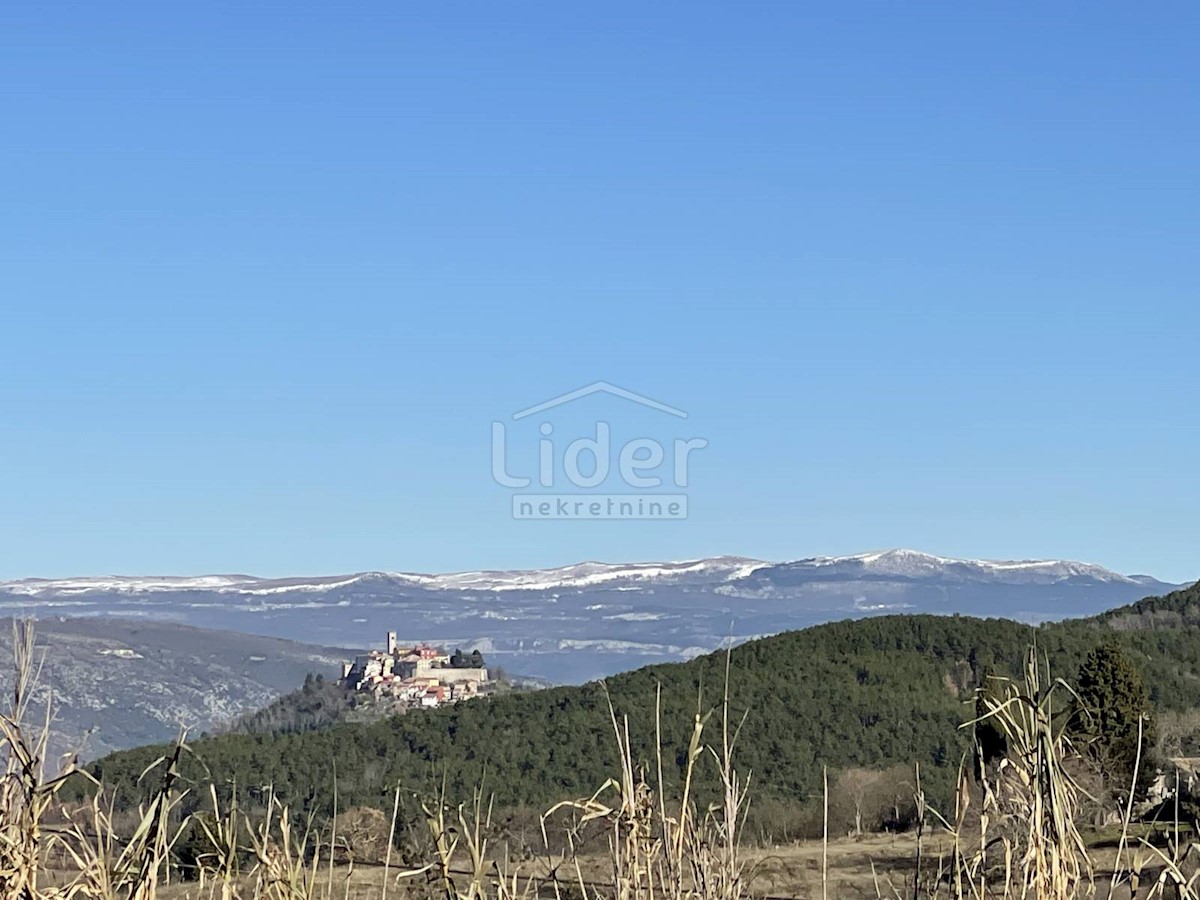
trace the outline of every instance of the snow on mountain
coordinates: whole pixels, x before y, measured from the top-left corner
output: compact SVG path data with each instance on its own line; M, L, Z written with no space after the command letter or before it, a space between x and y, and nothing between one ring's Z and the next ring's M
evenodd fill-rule
M1138 577L1122 575L1097 565L1073 561L1055 560L970 560L946 558L904 548L839 557L817 557L780 564L778 568L798 572L857 574L876 577L887 576L903 578L965 578L998 581L1027 581L1031 579L1062 580L1073 578L1085 578L1103 582L1132 584L1145 582Z
M0 590L11 594L35 596L43 594L66 595L100 591L108 592L135 593L158 591L205 590L221 590L254 583L260 580L249 576L208 575L195 577L151 577L109 576L51 579L33 578L0 583Z
M115 592L125 594L198 591L259 596L281 593L323 591L367 581L385 581L432 590L502 591L511 590L545 590L586 587L621 582L674 583L686 578L703 578L718 581L743 577L769 563L735 557L720 557L693 561L638 564L615 564L587 562L552 569L504 571L500 570L441 574L370 572L341 576L272 579L241 575L215 575L188 577L109 576L54 579L28 579L0 583L0 592L30 596L50 595L63 596L96 592Z
M491 570L440 574L368 572L337 576L299 577L270 579L244 575L168 576L111 576L53 579L28 579L0 583L0 593L19 596L67 596L103 592L134 594L165 592L209 592L255 596L301 592L321 592L374 580L436 591L544 591L600 587L736 582L756 574L766 578L777 572L792 575L974 579L1000 581L1057 580L1084 578L1109 583L1154 584L1148 576L1126 576L1093 564L1059 560L967 560L942 557L911 550L897 549L837 557L814 557L779 563L729 556L678 562L615 564L590 561L556 568L528 570Z
M614 564L590 562L542 570L492 571L458 573L431 577L426 586L444 590L463 589L495 591L516 590L546 590L588 587L628 582L649 583L673 583L696 577L718 581L732 580L743 577L769 564L761 561L737 557L718 557L693 561L637 564Z

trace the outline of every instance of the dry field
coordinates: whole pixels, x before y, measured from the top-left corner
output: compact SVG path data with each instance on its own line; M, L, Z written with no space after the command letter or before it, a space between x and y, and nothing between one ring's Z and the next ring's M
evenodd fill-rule
M827 851L828 897L845 898L911 897L914 868L915 837L911 835L871 835L860 839L831 841ZM746 859L752 873L748 893L751 897L822 898L822 848L820 841L746 852ZM319 896L345 900L377 900L384 895L385 881L389 886L385 896L400 899L439 894L440 883L423 875L400 879L394 866L387 873L381 865L336 866L317 873ZM212 886L201 887L194 883L178 883L160 888L159 897L163 900L206 900L214 896ZM591 886L611 879L611 859L598 853L579 859L585 881ZM938 853L948 854L952 843L945 837L928 842L927 850L934 856L931 864L936 870ZM548 867L543 863L526 863L519 871L522 879L534 876L546 879ZM556 896L548 879L539 885L538 897ZM563 893L577 896L566 876L561 873ZM253 884L247 879L243 885L245 896L253 896ZM455 874L464 883L470 880L470 873L464 869ZM880 891L876 891L876 872Z
M826 850L819 841L746 852L746 860L752 873L747 890L748 897L805 900L821 900L826 897L841 900L877 900L881 898L912 898L916 841L914 834L876 835L853 839L844 838L830 842ZM382 896L403 900L444 895L436 879L398 877L394 867L389 872L379 865L338 866L322 870L317 879L319 897L331 900L379 900ZM158 896L164 900L209 900L220 897L220 891L190 883L178 883L161 887ZM1094 897L1109 899L1109 880L1103 873L1111 872L1116 849L1108 846L1092 853L1098 870ZM953 840L946 834L925 842L926 861L933 873L944 866L953 848ZM583 858L580 865L590 886L611 877L611 860L599 854ZM1150 897L1162 867L1151 864L1144 867L1138 897ZM1111 894L1112 900L1128 900L1131 894L1124 878ZM547 876L547 866L527 863L521 874ZM535 896L553 898L556 893L548 881L540 884ZM245 879L239 896L253 896L253 882ZM579 896L567 883L560 888L560 896ZM462 882L470 881L470 873L464 870L456 874ZM822 879L823 865L828 877Z

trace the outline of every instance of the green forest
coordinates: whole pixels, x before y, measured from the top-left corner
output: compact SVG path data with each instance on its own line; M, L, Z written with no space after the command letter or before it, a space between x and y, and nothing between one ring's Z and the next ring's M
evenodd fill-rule
M1200 706L1200 586L1147 600L1096 617L1034 626L1003 620L952 616L904 615L842 621L766 638L680 664L651 666L588 685L506 695L367 722L337 722L338 699L330 687L312 684L305 728L279 713L245 720L242 731L195 740L182 763L185 777L253 790L271 784L281 795L321 816L333 812L335 776L340 807L365 806L389 810L397 783L410 795L444 784L451 799L466 800L481 781L503 809L540 809L564 797L588 796L618 769L608 705L627 720L636 752L648 763L654 756L657 704L666 761L681 769L696 714L720 713L727 672L730 718L745 722L738 740L739 768L752 774L756 802L802 805L820 794L824 767L882 769L921 762L927 791L935 801L946 800L972 736L961 727L974 714L974 691L989 674L1018 675L1031 644L1048 663L1052 675L1074 682L1087 655L1101 645L1114 644L1139 669L1157 712L1186 711ZM114 754L93 763L91 772L130 800L154 787L137 781L140 773L166 750L161 745Z

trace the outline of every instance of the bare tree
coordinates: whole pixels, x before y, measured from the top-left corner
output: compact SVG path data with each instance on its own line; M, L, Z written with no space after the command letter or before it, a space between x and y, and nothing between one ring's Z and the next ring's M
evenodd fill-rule
M901 817L901 804L911 796L911 789L907 785L907 770L902 767L894 767L883 771L860 767L842 770L837 776L832 793L835 820L851 835L858 836L867 831L875 830L888 821L899 821Z

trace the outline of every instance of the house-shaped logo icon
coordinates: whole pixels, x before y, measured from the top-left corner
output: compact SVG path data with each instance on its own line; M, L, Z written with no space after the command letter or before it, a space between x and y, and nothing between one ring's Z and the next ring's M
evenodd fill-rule
M679 418L687 419L687 413L676 408L604 381L598 381L514 413L512 419L518 420L547 411L597 393L606 393Z

